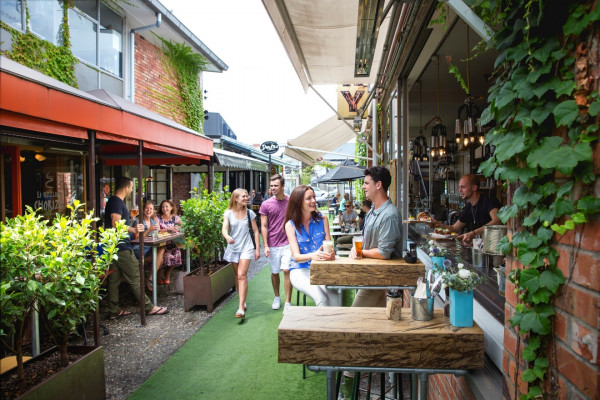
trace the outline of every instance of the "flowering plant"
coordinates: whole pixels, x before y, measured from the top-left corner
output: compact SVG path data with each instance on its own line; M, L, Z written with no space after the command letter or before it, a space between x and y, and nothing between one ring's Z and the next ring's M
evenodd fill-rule
M439 245L433 240L429 240L428 245L429 249L428 253L430 257L445 257L447 253L447 249L444 247Z
M465 268L463 264L459 263L456 268L452 268L449 262L445 264L445 268L436 268L436 272L442 276L443 283L450 288L458 291L471 292L479 284L487 282L487 278Z

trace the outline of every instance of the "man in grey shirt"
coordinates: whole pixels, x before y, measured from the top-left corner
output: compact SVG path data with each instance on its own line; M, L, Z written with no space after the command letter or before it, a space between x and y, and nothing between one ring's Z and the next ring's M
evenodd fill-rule
M365 170L365 177L363 187L366 197L373 202L372 208L366 216L363 234L363 257L367 258L388 259L401 257L401 238L400 221L397 208L391 201L386 193L391 182L391 174L387 168L380 166L375 166ZM385 307L385 290L370 290L360 289L356 295L353 303L353 307ZM356 252L353 247L349 256L356 259Z

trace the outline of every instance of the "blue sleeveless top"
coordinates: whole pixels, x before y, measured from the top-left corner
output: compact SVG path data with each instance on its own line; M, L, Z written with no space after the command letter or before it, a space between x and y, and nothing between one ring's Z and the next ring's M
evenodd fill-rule
M322 245L325 238L324 219L315 220L311 218L309 225L309 230L307 233L303 224L298 231L291 219L290 222L295 229L296 238L298 243L300 254L307 254L318 250ZM293 259L289 270L296 269L309 269L310 267L311 260L297 264Z

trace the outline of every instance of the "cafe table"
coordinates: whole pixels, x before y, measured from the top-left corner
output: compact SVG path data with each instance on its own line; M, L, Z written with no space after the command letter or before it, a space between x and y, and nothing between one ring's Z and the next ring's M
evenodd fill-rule
M153 278L152 282L153 288L153 303L156 304L157 300L157 257L158 248L166 245L168 241L177 239L185 237L183 232L178 232L178 233L162 236L157 237L159 238L153 238L149 235L144 238L144 246L152 246L152 274ZM190 271L190 264L189 249L185 248L188 253L186 259L186 267L188 274ZM131 244L139 244L139 239L135 239L131 240Z
M310 284L315 285L324 285L328 288L338 290L339 304L342 304L342 289L378 289L391 290L414 289L418 278L425 274L425 266L420 260L415 263L408 263L402 259L379 259L367 258L357 259L336 256L335 260L328 261L318 260L311 261L310 274Z
M448 318L443 315L443 310L435 310L431 321L418 321L411 318L409 308L403 308L400 322L387 319L385 308L369 307L293 307L284 314L278 329L278 363L306 364L312 371L325 371L327 379L327 400L336 400L335 372L344 371L395 373L407 373L418 374L420 379L420 399L426 399L427 377L433 374L444 374L465 375L469 369L484 368L484 333L476 323L471 327L459 328L451 326ZM412 395L417 396L415 384Z

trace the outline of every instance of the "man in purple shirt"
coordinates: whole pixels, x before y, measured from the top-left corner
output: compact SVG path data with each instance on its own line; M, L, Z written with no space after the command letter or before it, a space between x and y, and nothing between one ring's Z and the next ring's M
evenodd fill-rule
M280 271L283 271L284 277L285 302L284 313L291 305L292 285L290 281L290 271L289 271L292 255L286 234L283 228L289 198L284 193L284 179L281 175L277 174L270 177L270 186L272 197L262 203L259 212L261 216L261 231L264 247L264 254L269 260L271 268L271 278L275 297L272 305L272 309L276 310L281 307L280 289Z

